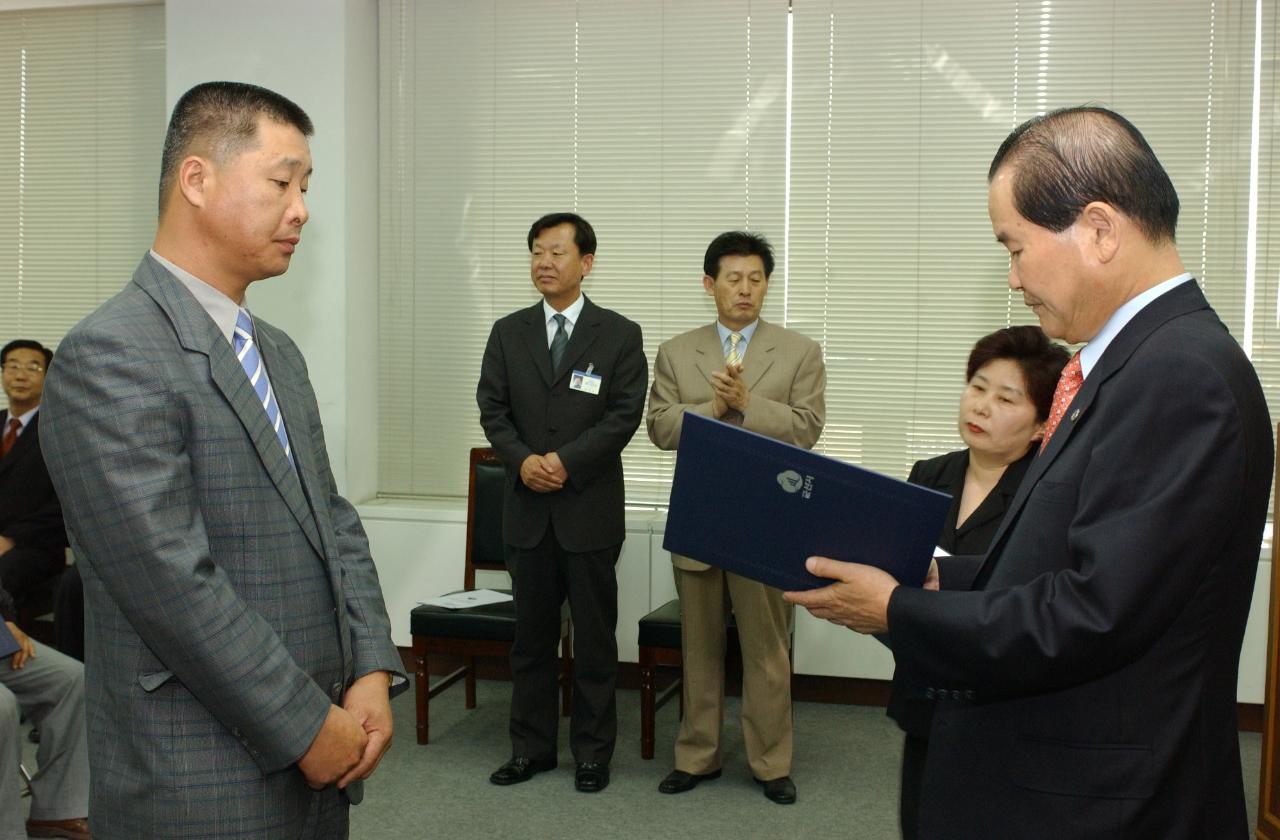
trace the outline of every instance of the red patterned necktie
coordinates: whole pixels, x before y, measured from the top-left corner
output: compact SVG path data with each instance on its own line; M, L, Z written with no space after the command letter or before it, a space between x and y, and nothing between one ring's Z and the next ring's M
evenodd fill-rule
M0 443L0 458L5 457L14 445L21 422L19 418L15 417L10 419L8 428L4 435L2 443Z
M1040 449L1041 452L1046 448L1051 436L1058 426L1083 382L1083 377L1079 350L1071 358L1063 370L1055 390L1050 413L1046 422L1044 435Z

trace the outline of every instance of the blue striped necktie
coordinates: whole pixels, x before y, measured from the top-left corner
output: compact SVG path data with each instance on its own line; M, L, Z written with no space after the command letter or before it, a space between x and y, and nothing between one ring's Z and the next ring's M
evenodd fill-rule
M274 394L265 368L253 337L253 323L249 312L241 306L233 334L233 346L237 357L250 381L291 464L293 459L284 421Z

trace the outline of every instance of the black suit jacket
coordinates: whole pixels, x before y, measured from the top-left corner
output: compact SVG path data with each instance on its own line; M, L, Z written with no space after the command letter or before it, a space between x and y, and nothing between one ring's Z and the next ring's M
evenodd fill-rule
M957 522L969 458L968 449L960 450L915 463L908 477L909 482L951 494L952 501L937 544L952 555L974 555L986 552L1036 453L1033 447L1024 457L1009 465L996 485L959 528ZM932 723L934 700L926 696L926 685L904 668L896 666L887 711L906 733L927 738Z
M535 548L551 523L560 546L571 552L587 552L620 545L624 538L624 489L621 453L641 421L647 383L647 365L640 326L614 312L595 306L588 298L574 327L559 369L552 371L542 302L498 320L493 327L484 354L477 394L482 428L507 469L504 511L504 542L519 548ZM534 493L520 481L520 466L530 454L557 452L569 476L560 492ZM598 396L569 389L570 371L588 369L603 378Z
M39 430L41 412L37 411L30 424L18 437L9 453L0 460L0 535L10 537L15 544L29 550L37 550L61 557L66 545L66 537L60 504L50 479L40 447ZM0 410L0 429L8 425L9 412Z
M1194 283L1186 283L1149 304L1116 336L1086 380L1046 450L1034 461L987 555L942 563L942 593L897 588L888 605L890 632L897 660L929 680L939 694L922 795L921 830L924 837L1016 837L1049 832L1055 837L1128 838L1246 837L1248 832L1236 729L1237 663L1254 583L1273 467L1271 428L1263 394L1252 367Z

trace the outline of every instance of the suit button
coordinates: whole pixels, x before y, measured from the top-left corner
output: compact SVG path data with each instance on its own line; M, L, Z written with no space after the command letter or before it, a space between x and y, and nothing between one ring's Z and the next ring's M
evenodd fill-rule
M927 687L924 692L926 699L931 700L935 700L936 696L935 688Z
M953 700L958 701L962 698L962 692L957 689L951 691L951 696Z
M972 690L966 690L964 693L964 699L968 701L973 701L975 698L975 692Z
M336 704L340 703L342 695L342 685L338 682L331 684L330 693L332 701Z

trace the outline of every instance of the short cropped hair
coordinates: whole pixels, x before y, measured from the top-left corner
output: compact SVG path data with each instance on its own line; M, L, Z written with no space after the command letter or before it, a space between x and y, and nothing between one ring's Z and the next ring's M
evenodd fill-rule
M575 228L574 241L582 257L594 254L597 246L596 236L592 227L583 217L571 212L559 212L545 215L534 222L529 231L527 238L528 248L532 252L534 240L544 230L564 224L570 224Z
M207 154L217 161L226 161L254 145L259 118L264 116L279 124L295 127L306 137L312 136L314 129L311 119L300 106L274 91L247 83L216 81L195 85L177 101L170 119L164 143L159 192L159 207L162 212L183 159L193 153Z
M44 355L46 371L52 361L54 354L52 350L44 346L38 341L30 339L15 339L6 344L0 352L0 364L4 363L11 352L18 349L28 349L40 352Z
M719 275L721 259L726 256L757 256L761 258L767 280L771 275L775 264L772 247L764 236L745 231L730 231L719 235L712 240L705 253L703 266L705 275L714 278Z
M1071 356L1066 348L1050 340L1039 326L1014 326L998 330L978 340L969 356L966 371L966 381L971 380L980 369L994 360L1006 359L1018 363L1026 382L1028 396L1035 407L1038 422L1048 419L1054 393L1062 371Z
M1174 241L1180 203L1171 180L1142 134L1124 117L1105 108L1084 106L1057 110L1024 122L1004 140L991 164L987 178L991 182L1002 167L1012 166L1012 189L1015 208L1026 220L1057 233L1072 225L1089 202L1103 201L1117 208L1134 221L1150 242Z

